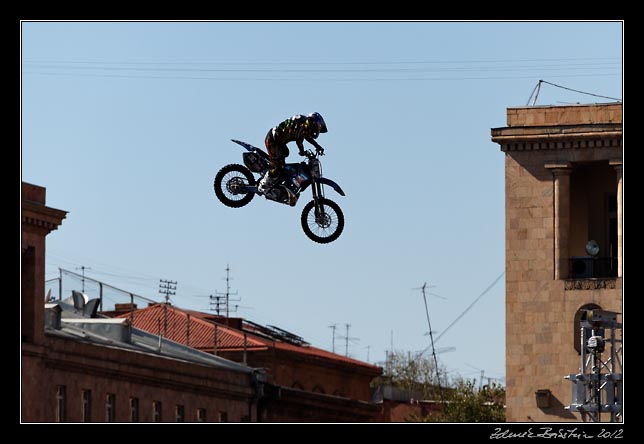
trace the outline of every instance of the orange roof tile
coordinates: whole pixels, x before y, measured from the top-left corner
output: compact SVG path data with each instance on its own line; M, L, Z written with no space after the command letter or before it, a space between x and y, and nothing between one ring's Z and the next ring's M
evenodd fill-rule
M189 346L195 348L203 350L212 350L214 343L214 324L204 320L182 309L161 303L133 311L133 326L151 333L164 335L165 338L186 345L188 337L188 315L190 314L189 327ZM230 350L243 349L244 345L244 333L224 326L218 325L217 332L217 347ZM247 336L247 349L267 349L266 344ZM131 313L124 313L115 317L124 318L130 318ZM167 334L163 333L167 322Z
M164 306L167 311L167 331L166 338L182 344L186 344L188 318L190 314L190 329L189 346L206 351L213 351L214 331L214 321L222 317L207 313L185 309L159 303L133 311L133 323L134 327L156 334L163 334L164 328ZM380 371L380 367L361 361L305 344L299 345L283 341L278 338L268 338L256 327L243 321L243 331L217 323L217 345L218 349L231 351L242 350L244 346L244 333L247 338L247 351L266 350L270 347L290 352L361 367L375 371ZM128 318L132 315L128 312L116 316L123 318Z

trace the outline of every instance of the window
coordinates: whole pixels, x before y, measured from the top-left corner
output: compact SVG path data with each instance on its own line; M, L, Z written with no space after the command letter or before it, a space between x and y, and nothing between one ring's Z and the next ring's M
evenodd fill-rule
M574 317L574 330L573 334L574 342L574 348L580 356L581 354L581 319L586 310L601 309L599 305L591 303L584 305L577 310ZM585 334L586 338L589 334ZM589 330L588 328L584 330Z
M139 422L139 399L135 397L131 397L130 400L130 421L133 422Z
M570 206L568 240L568 279L612 278L617 276L617 187L614 168L609 166L607 162L595 162L583 163L576 163L570 178ZM595 248L586 248L592 240Z
M228 422L228 417L227 412L223 411L220 411L219 414L219 422Z
M206 422L206 409L202 408L198 408L197 411L197 422Z
M115 416L115 395L113 394L107 394L106 397L106 405L105 403L106 411L106 422L114 422Z
M184 422L185 419L184 414L184 406L182 405L176 405L175 414L175 422Z
M91 390L86 389L82 390L82 394L81 398L82 402L81 421L84 422L91 422Z
M152 405L153 409L153 422L162 422L162 402L160 401L153 401Z
M67 403L66 394L66 386L62 385L57 385L56 399L57 403L56 412L56 422L66 422L66 401Z

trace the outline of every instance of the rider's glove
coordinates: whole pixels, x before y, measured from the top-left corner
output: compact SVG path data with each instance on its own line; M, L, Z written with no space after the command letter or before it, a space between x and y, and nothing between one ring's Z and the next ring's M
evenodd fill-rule
M299 155L301 156L305 156L306 154L305 150L299 150Z
M317 146L316 151L318 155L323 155L324 153L324 149L322 147L318 147Z

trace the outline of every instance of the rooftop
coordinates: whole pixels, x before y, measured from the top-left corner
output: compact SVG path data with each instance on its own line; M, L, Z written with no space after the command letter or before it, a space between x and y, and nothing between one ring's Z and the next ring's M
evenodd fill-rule
M49 335L136 352L156 355L162 357L196 363L203 365L247 373L253 373L253 369L246 366L193 348L138 328L134 328L128 318L112 318L96 317L95 313L87 312L86 307L95 305L79 292L74 292L73 296L61 301L45 304L46 319L45 332Z
M179 343L186 344L204 351L212 352L214 348L215 326L217 330L217 349L224 351L240 351L244 349L244 337L246 337L246 352L262 351L272 348L334 363L353 366L380 373L380 367L361 361L312 346L299 336L275 326L265 326L239 318L228 318L198 311L182 309L160 302L141 309L116 315L120 318L132 319L133 324L138 328L157 333L167 330L166 337Z

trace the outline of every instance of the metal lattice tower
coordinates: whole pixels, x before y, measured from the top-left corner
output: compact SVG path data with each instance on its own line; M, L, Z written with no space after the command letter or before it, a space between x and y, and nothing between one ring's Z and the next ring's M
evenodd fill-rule
M572 403L565 409L580 413L584 422L601 422L601 413L610 413L610 422L622 422L623 367L622 348L622 324L617 321L617 313L598 309L584 311L580 320L581 336L581 360L580 373L568 375L564 378L573 382L572 393Z

